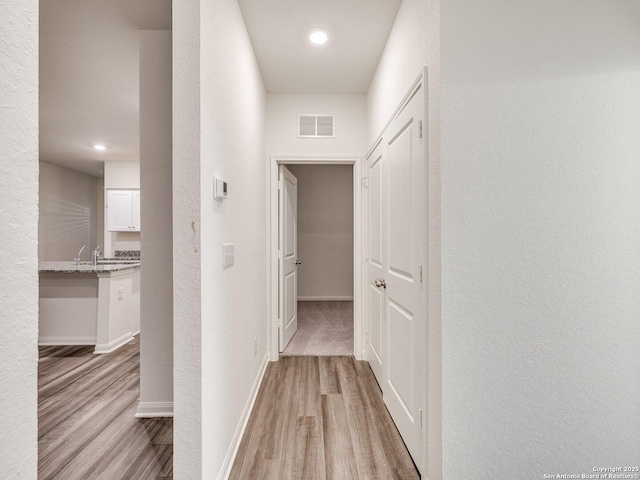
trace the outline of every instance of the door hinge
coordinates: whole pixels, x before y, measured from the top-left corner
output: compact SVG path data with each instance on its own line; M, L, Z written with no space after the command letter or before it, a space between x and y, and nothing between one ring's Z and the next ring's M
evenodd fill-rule
M423 423L423 410L421 409L419 409L419 418L420 426L422 429Z
M423 281L423 268L421 264L420 266L420 283L424 282Z
M362 185L364 189L368 188L368 179L369 178L365 177L363 178L362 179Z
M281 190L282 188L282 181L278 181L278 190Z
M418 138L423 138L423 123L424 122L420 121L418 123Z

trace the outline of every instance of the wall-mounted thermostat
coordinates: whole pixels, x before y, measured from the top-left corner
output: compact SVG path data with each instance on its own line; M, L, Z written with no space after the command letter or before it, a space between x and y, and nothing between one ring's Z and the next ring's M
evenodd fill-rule
M227 198L228 194L228 188L227 183L223 179L216 176L214 179L214 199L221 201Z

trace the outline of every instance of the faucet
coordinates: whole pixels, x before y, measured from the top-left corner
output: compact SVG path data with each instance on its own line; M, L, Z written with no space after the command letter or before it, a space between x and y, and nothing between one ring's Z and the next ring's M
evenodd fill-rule
M99 249L103 248L103 246L98 246L92 253L92 265L95 267L97 264L98 256L103 252Z
M74 259L75 263L76 261L76 266L79 266L81 261L81 253L84 252L82 251L88 247L85 245L83 245L83 246L80 250L78 254L77 258Z

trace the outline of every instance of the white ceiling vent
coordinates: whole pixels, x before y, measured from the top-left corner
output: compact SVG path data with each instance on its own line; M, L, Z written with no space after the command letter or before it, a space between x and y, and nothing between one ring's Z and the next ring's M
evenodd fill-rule
M317 115L305 114L298 116L298 137L303 138L334 138L334 115Z

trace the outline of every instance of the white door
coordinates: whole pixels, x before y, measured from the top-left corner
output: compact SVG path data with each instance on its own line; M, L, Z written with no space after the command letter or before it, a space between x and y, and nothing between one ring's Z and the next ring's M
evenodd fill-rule
M367 173L367 223L368 227L367 264L367 276L365 301L368 314L367 334L365 344L366 356L379 383L383 383L383 340L384 290L375 286L376 279L383 278L384 254L382 240L382 203L383 175L382 171L383 161L382 153L383 151L382 144L379 144L367 159L366 169Z
M132 225L134 231L140 231L140 190L132 190Z
M283 351L297 330L297 201L297 179L284 165L280 165L279 170L279 288L279 352Z
M424 294L422 274L424 243L424 225L426 221L424 151L421 135L421 122L423 114L423 92L420 86L411 99L385 130L382 141L367 161L369 200L369 248L368 279L370 323L367 351L369 361L381 385L384 401L409 451L419 466L421 461L421 410L422 406L425 339Z

